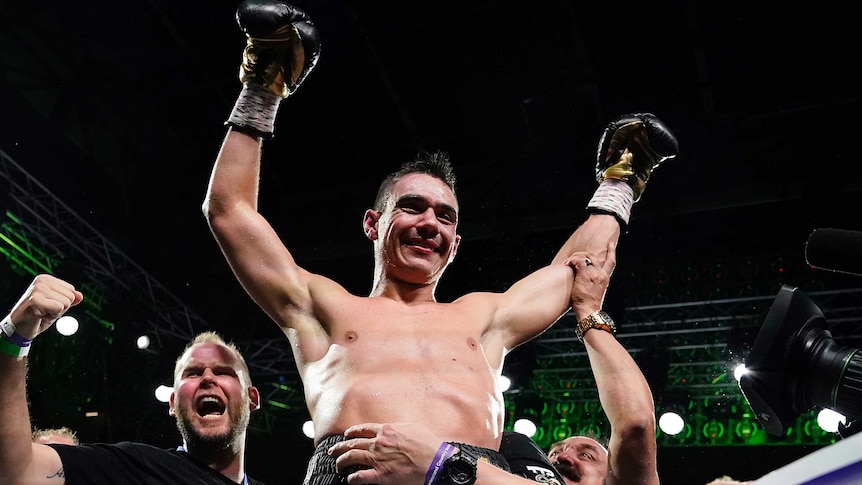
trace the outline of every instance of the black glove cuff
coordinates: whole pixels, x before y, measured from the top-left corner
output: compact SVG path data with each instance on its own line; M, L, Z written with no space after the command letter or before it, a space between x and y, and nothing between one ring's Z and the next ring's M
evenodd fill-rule
M628 231L628 225L619 215L612 211L607 210L594 207L586 207L586 214L598 214L609 215L614 216L620 226L621 234L626 234Z
M233 131L239 132L247 135L251 137L263 140L269 140L275 137L273 133L266 133L256 129L250 126L237 124L229 121L226 121L223 125L231 127Z

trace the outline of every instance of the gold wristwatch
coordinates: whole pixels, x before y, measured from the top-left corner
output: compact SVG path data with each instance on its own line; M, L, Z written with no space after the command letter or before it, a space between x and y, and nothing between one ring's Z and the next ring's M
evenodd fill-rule
M579 322L575 328L575 332L579 340L583 342L583 335L589 330L594 328L603 330L612 334L615 335L616 329L614 322L610 316L604 310L600 310L592 313Z

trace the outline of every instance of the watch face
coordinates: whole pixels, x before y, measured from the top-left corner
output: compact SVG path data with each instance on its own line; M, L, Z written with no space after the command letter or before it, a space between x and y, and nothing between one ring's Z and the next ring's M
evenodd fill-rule
M475 480L475 471L470 466L470 465L464 462L452 463L449 476L452 483L458 485L465 485L472 484Z
M586 332L591 329L596 328L603 330L615 335L616 331L613 321L604 311L598 311L591 314L579 322L575 328L576 335L581 341Z
M447 472L446 474L447 482L453 485L472 485L476 480L476 467L475 458L471 456L467 457L463 449L448 460L445 465Z

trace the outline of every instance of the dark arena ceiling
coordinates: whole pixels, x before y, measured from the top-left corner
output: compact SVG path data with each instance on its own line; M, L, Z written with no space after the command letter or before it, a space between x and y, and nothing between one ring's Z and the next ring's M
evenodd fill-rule
M799 425L788 440L738 438L749 410L729 372L749 349L780 285L798 286L821 305L842 345L862 345L862 278L808 267L803 246L813 229L827 226L861 231L857 133L862 91L851 72L859 49L851 14L827 3L779 8L745 2L639 2L503 1L372 2L309 0L294 2L315 20L323 41L321 61L296 94L281 104L274 140L265 144L260 206L302 266L336 279L358 295L369 292L372 250L359 225L382 176L421 149L444 149L452 155L459 178L464 244L440 285L438 299L446 302L470 290L499 290L546 262L584 216L583 209L595 187L594 150L604 125L624 112L655 112L679 137L680 155L655 172L625 234L607 303L618 318L620 337L648 374L659 406L682 397L701 419L685 440L660 436L659 468L665 484L699 484L726 473L746 480L757 477L835 439ZM252 419L250 470L269 484L298 484L313 445L298 429L306 416L301 389L285 338L240 288L210 235L200 209L211 166L225 131L223 124L241 87L236 75L245 38L234 22L235 0L48 2L6 1L0 4L0 88L3 203L3 297L10 308L35 272L49 271L82 287L90 303L81 309L82 330L69 340L46 334L32 352L30 386L34 424L77 426L84 441L138 440L169 447L180 440L164 405L152 399L152 385L169 381L173 360L188 337L201 330L214 328L243 347L267 404ZM581 423L602 426L582 351L565 316L552 330L513 352L506 366L518 385L508 396L514 416L529 398L546 403L544 447L571 405ZM130 343L142 331L155 335L153 350L139 353ZM81 419L86 410L100 410L100 418Z

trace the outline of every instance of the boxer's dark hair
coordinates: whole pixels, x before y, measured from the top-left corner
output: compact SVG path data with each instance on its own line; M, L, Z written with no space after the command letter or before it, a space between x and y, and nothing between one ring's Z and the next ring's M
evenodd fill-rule
M414 160L404 163L395 171L389 174L381 183L376 196L373 208L380 213L384 208L385 202L391 191L392 186L404 176L413 173L423 173L437 178L446 183L452 192L456 194L456 177L448 154L440 149L432 152L420 151Z

